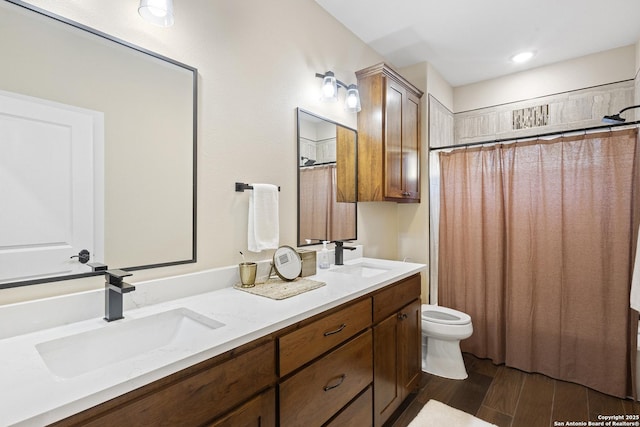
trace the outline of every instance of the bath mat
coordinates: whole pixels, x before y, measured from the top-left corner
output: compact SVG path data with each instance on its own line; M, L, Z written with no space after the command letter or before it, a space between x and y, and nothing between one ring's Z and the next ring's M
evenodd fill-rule
M498 427L494 424L491 424L462 411L451 407L431 398L427 403L420 411L416 417L412 420L408 427L446 426L447 427Z
M280 279L271 278L263 283L256 283L255 287L244 288L239 284L234 285L234 288L250 293L266 297L277 300L285 299L326 285L326 283L304 278L297 278L293 281L288 282Z

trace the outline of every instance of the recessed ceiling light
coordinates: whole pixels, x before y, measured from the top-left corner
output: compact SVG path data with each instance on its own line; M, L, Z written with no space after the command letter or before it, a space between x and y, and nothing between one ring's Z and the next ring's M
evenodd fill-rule
M512 61L516 63L521 63L525 62L529 60L534 56L534 52L528 51L526 52L522 52L517 54L512 57L511 58Z

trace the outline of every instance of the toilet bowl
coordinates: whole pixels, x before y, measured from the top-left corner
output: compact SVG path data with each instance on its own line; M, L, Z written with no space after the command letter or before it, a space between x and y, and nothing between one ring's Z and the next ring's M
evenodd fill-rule
M421 308L422 314L422 371L449 379L464 379L468 377L460 348L460 340L470 337L473 332L473 328L470 316L462 312L452 309L435 305L423 304Z

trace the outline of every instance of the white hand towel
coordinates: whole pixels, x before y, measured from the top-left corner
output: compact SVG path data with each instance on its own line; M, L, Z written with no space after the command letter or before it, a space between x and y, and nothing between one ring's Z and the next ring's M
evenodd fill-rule
M640 232L639 234L636 251L632 277L630 297L630 307L636 311L640 311Z
M255 252L259 252L266 249L277 249L279 245L279 234L278 187L270 184L251 184L253 188L249 201L248 230L248 250Z

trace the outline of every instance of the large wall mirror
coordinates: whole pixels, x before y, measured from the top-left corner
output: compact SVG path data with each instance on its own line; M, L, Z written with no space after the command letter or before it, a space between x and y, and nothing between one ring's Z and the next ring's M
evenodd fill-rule
M95 274L83 261L106 264L111 268L132 270L196 262L196 162L197 70L81 25L48 13L20 1L0 1L0 53L3 65L0 69L0 245L0 288L81 277ZM77 256L83 249L88 249L89 257Z
M297 108L298 128L298 246L316 244L320 241L351 240L357 239L357 213L356 209L357 181L357 131L299 108Z

